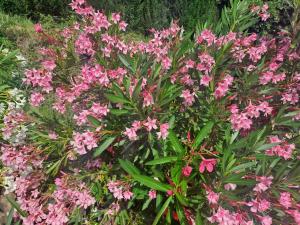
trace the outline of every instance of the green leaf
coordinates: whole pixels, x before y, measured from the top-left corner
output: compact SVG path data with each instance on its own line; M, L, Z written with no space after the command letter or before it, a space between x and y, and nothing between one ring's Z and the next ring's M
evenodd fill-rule
M87 117L89 121L90 123L91 121L91 124L97 127L101 125L101 122L99 120L92 116L88 115Z
M254 160L254 162L250 162L238 165L238 166L233 167L230 171L230 172L234 172L244 170L247 168L251 167L257 164L256 163Z
M162 207L156 216L154 221L152 225L157 225L157 224L159 221L161 217L169 205L172 199L172 196L170 196L163 205Z
M203 221L201 216L201 212L199 209L196 214L196 225L203 225Z
M8 196L6 196L7 201L10 203L13 208L17 210L17 212L23 217L27 217L27 215L28 217L27 212L23 211L20 207L19 205L15 200Z
M278 145L282 143L277 142L279 143L271 143L262 145L256 148L256 151L260 151L270 149L273 147Z
M13 220L14 209L12 206L11 208L8 215L7 214L6 224L4 225L11 225Z
M117 137L110 137L104 141L98 148L96 148L94 153L93 156L96 157L102 154L102 152L108 148L113 142L116 138Z
M227 177L224 181L224 183L231 183L239 185L250 185L250 186L255 184L256 182L253 180L244 179L242 178L245 174L246 173L242 173L238 174L233 174Z
M171 130L169 130L169 132L168 137L171 143L173 148L179 155L183 155L185 152L185 150L179 141L175 133Z
M236 132L232 134L230 141L230 144L232 144L237 137L239 133L239 131L236 131Z
M163 164L175 161L179 160L178 159L178 157L172 156L168 157L165 157L153 160L150 161L145 164L146 165L154 165Z
M135 72L131 65L130 64L123 56L119 55L118 56L120 60L127 68L131 70L131 72L135 73Z
M124 97L117 96L112 94L105 94L105 97L110 101L114 103L129 103L131 102Z
M199 146L202 142L210 133L214 125L215 124L211 121L207 123L199 132L195 139L193 144L193 148L198 148Z
M149 205L152 200L153 199L148 198L144 203L142 207L142 211L143 211L148 208Z
M164 184L150 177L142 175L134 174L132 174L132 175L135 180L148 187L155 190L166 192L169 190L173 189L172 188L170 185L166 184Z
M157 64L155 68L153 73L153 77L154 79L158 76L162 66L161 66L160 62L159 64Z
M190 49L194 46L194 44L191 40L190 37L191 39L192 32L190 32L190 33L186 35L186 36L182 42L182 43L176 54L176 58L178 59L182 56Z
M109 109L109 112L114 115L118 115L116 116L122 115L129 114L129 111L124 109Z
M134 92L133 90L132 98L134 99L138 99L141 89L142 81L143 83L143 78L140 78L140 79L135 87Z
M127 160L125 160L119 159L119 163L122 168L129 174L133 176L134 175L136 174L140 174L140 172L132 163Z
M176 201L176 210L180 224L181 225L186 225L187 223L184 211L182 206Z

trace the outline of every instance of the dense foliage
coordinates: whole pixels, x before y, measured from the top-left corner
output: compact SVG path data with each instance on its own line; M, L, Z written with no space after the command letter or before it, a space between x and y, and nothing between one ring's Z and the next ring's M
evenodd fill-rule
M0 99L1 131L1 159L6 193L14 193L6 197L13 207L8 216L7 224L51 224L55 225L74 224L224 224L241 225L300 224L300 179L299 175L300 117L299 96L300 88L299 5L295 0L291 23L274 36L249 33L254 25L268 20L270 16L268 5L236 0L222 10L219 22L198 25L196 33L186 33L175 20L165 29L151 29L149 37L143 41L128 39L126 35L127 24L118 13L105 14L92 8L83 0L72 0L71 7L77 15L78 21L63 29L47 30L40 24L35 25L38 41L29 62L18 53L1 49L0 56L1 74Z
M139 32L143 34L149 35L149 29L153 28L160 29L168 27L172 20L179 20L179 25L184 27L187 31L193 31L198 24L208 23L212 24L220 18L220 14L222 10L230 5L230 0L108 0L104 1L94 0L88 0L87 2L92 5L95 9L104 11L107 13L116 12L120 12L126 22L129 24L128 29L135 32ZM43 19L44 16L51 15L56 21L60 21L70 16L72 12L68 6L71 0L0 0L0 9L6 13L26 16L36 21ZM273 0L268 2L269 6L269 11L273 16L267 23L261 24L257 24L253 27L256 31L260 31L264 30L268 32L277 27L284 26L289 22L288 19L294 8L289 4L289 0ZM264 0L248 0L247 4L262 5Z

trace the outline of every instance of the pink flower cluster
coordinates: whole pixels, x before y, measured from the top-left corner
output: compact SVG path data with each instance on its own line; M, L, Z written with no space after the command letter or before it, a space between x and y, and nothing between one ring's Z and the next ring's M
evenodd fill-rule
M219 225L254 225L254 222L250 220L247 220L247 217L240 213L233 213L228 210L225 209L220 206L219 206L217 211L210 217L207 219L212 223L216 223ZM267 225L266 223L265 225Z
M295 149L295 144L289 144L279 139L280 138L276 135L277 136L270 136L269 139L269 143L277 143L279 144L269 149L267 149L265 153L270 156L277 155L284 158L285 160L293 158L292 157L293 152Z
M257 180L258 182L254 188L252 189L256 192L260 193L264 192L268 189L269 189L272 183L273 177L274 176L265 177L267 176L260 176L262 177L257 176L256 178L256 182Z
M264 199L260 200L258 199L254 199L256 200L253 200L247 203L248 204L246 205L251 207L251 212L255 213L259 212L263 212L269 209L271 204L270 203L270 202Z
M52 90L52 85L51 87L52 79L52 73L44 70L39 69L41 70L31 69L33 70L26 70L24 74L25 74L24 82L27 84L31 84L34 87L40 87L46 92L48 92Z
M251 11L255 13L260 17L262 21L266 21L270 16L269 12L268 11L269 7L268 4L264 4L262 7L258 6L255 6L255 4L252 8L251 6Z
M77 52L79 54L93 55L96 52L93 49L93 45L91 41L87 35L85 34L81 34L75 42L76 53Z
M207 53L201 53L203 54L199 54L198 58L200 59L200 63L197 64L196 69L201 72L205 72L203 73L208 74L212 69L215 63L215 62L214 58Z
M224 81L219 82L217 87L214 93L215 98L217 98L217 99L222 97L226 95L226 92L230 89L228 88L232 85L233 79L233 77L229 75L226 75L224 79L222 80Z
M30 146L10 147L12 146L2 145L1 150L2 155L0 157L1 160L4 165L16 171L24 171L28 169L30 167L40 167L43 161L43 159L37 154L37 150Z
M266 116L270 115L272 111L272 107L271 106L270 107L268 102L264 101L263 102L259 102L261 103L257 105L253 105L250 101L250 103L245 109L243 112L239 112L239 110L235 104L230 106L231 116L230 115L230 120L232 127L234 130L238 130L242 129L246 130L250 129L253 122L252 119L260 117L260 113L264 113L265 117Z
M110 181L107 186L110 192L114 194L112 195L119 200L123 199L126 200L130 200L132 198L133 194L130 190L130 186L127 184L121 181Z
M36 106L36 107L38 106L45 100L42 94L37 92L35 92L31 94L30 102L32 106Z
M269 83L270 82L274 83L275 84L279 82L284 81L286 77L285 73L274 74L274 72L272 71L267 71L262 73L259 79L260 83L261 84L265 85Z
M13 136L17 131L17 129L21 126L26 122L26 117L24 113L24 112L17 110L11 110L4 116L3 121L4 126L1 129L3 136L4 139L7 140Z
M211 204L217 204L219 200L219 196L220 197L218 193L213 192L212 190L208 189L206 192L206 197L210 205Z
M199 166L199 171L200 173L204 173L205 170L209 171L207 172L212 172L217 163L217 159L207 159L203 158Z
M74 147L74 149L78 154L82 155L87 153L87 150L91 150L96 147L98 146L97 143L97 138L96 138L94 133L89 131L87 131L83 133L82 134L78 132L74 132L73 136L73 140L69 143Z
M199 37L198 35L197 42L198 44L202 44L203 41L206 41L207 45L207 46L211 46L215 41L216 40L216 36L209 30L208 29L204 29L201 33Z
M153 131L151 130L155 130L158 128L157 125L157 121L156 119L152 119L149 117L144 121L134 121L131 128L126 128L125 132L124 133L129 139L130 140L137 140L138 136L136 132L143 127L149 132ZM167 135L168 137L168 133L169 125L166 123L162 124L160 124L160 131L158 132L157 133L158 138L166 139Z
M77 124L78 125L82 125L86 123L87 123L88 119L87 120L88 116L91 116L99 120L100 120L108 114L109 110L107 106L105 105L100 105L100 103L96 103L94 101L90 109L81 111L79 114L80 115L74 115L74 119L76 120Z
M61 202L65 204L65 205L69 203L69 201L72 205L76 206L75 205L85 209L95 203L95 199L91 196L89 192L86 188L82 183L77 186L76 187L77 184L71 188L69 184L68 185L64 179L57 178L55 181L57 188L53 194L53 196L57 202Z
M184 104L185 106L189 106L193 105L193 104L195 100L195 93L191 93L190 90L186 89L187 90L183 90L181 95L180 98L181 96L184 100Z

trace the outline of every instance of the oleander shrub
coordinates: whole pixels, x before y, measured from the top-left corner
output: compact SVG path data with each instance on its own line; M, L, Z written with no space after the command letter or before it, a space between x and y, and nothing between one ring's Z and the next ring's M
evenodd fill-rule
M300 139L299 135L300 119L299 96L300 88L298 27L273 36L242 32L251 24L268 20L268 5L247 5L241 1L232 1L231 7L223 11L221 22L214 27L203 26L195 36L182 30L174 20L169 28L159 30L151 29L152 36L142 41L123 38L127 24L117 12L107 15L90 7L84 0L73 0L71 6L80 19L72 25L60 31L48 33L40 24L34 25L41 45L35 58L24 73L22 91L28 98L28 104L20 108L13 106L5 109L2 131L1 160L6 169L6 191L15 193L15 198L7 197L13 208L7 219L14 224L106 224L234 224L246 225L255 224L300 224L299 199L300 171L299 156ZM295 13L291 19L295 25L300 21Z

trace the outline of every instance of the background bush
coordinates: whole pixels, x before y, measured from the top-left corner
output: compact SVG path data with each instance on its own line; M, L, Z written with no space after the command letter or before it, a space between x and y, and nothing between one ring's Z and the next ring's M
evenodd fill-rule
M109 13L118 11L122 13L123 17L129 25L129 29L135 32L139 32L147 35L150 28L162 29L168 26L172 20L179 19L180 24L187 30L194 30L197 24L211 23L219 19L223 8L230 5L230 0L108 0L104 1L94 0L87 1L95 8ZM0 0L0 9L6 13L12 14L23 15L37 22L48 15L52 16L56 20L65 19L72 14L68 5L71 0ZM289 22L287 18L292 14L293 10L291 6L292 1L288 0L277 0L273 1L267 1L269 5L272 18L266 23L257 24L252 30L256 32L276 32L281 28L286 26ZM266 1L258 0L250 0L249 3L261 4Z

